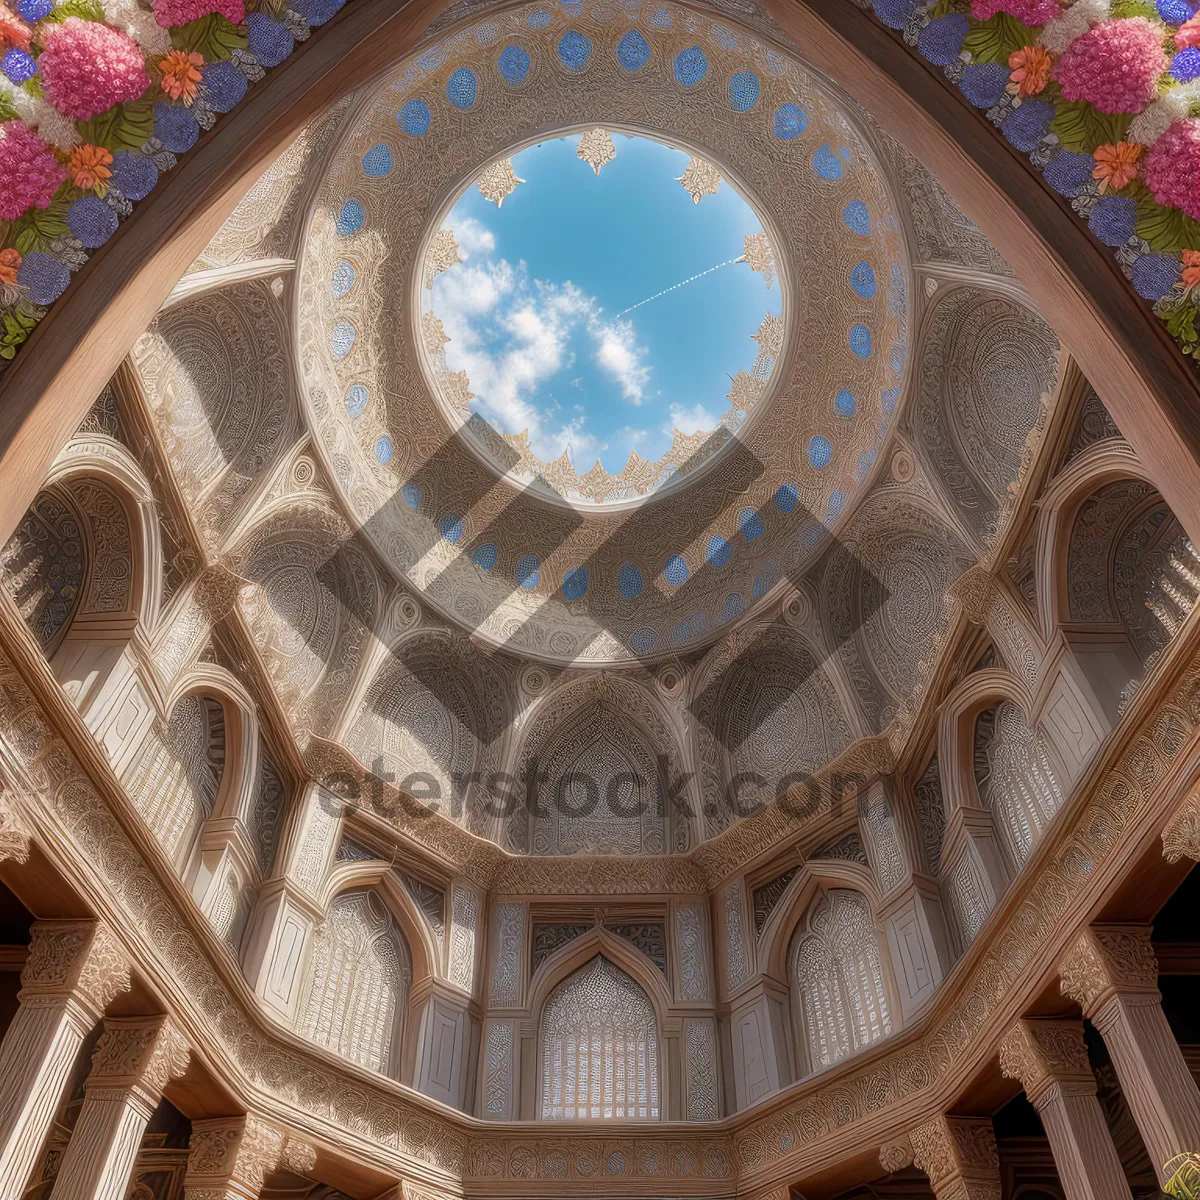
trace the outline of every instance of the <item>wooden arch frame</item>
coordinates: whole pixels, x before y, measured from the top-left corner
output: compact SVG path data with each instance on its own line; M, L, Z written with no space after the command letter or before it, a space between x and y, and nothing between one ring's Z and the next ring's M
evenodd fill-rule
M546 1003L559 985L597 956L603 957L634 980L646 995L654 1010L659 1043L658 1057L660 1122L676 1118L679 1114L673 1111L673 1096L678 1090L675 1068L667 1049L667 1034L678 1025L678 1015L673 1012L673 1001L665 980L652 963L626 940L601 927L597 926L563 946L539 965L529 984L527 1004L535 1030L534 1078L527 1082L532 1084L535 1119L540 1120L542 1095L541 1080L541 1026ZM603 1122L570 1122L570 1128L581 1124L603 1127Z

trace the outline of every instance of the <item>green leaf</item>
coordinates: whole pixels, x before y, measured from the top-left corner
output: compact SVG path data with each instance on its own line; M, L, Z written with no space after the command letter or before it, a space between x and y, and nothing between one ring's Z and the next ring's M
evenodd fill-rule
M15 119L18 115L17 111L8 99L8 92L0 92L0 122Z
M997 61L1007 65L1009 57L1018 50L1035 41L1038 29L1025 26L1006 13L998 13L987 21L976 24L964 41L964 50L969 51L976 62L986 62Z
M1153 251L1176 252L1185 249L1200 249L1200 223L1179 210L1159 205L1144 187L1139 189L1136 233L1146 241Z
M140 151L146 140L152 136L154 131L154 103L150 100L140 100L115 105L106 112L80 125L81 136L90 144L103 146L111 151L124 150Z
M3 332L0 336L0 358L11 360L15 355L17 349L28 337L37 323L38 318L30 313L24 312L19 307L3 312Z
M56 239L69 236L70 231L66 221L67 199L63 192L68 189L62 189L47 209L31 209L15 223L13 229L14 235L13 244L22 257L35 250L43 250Z
M1130 114L1101 114L1086 101L1070 101L1060 101L1051 129L1066 149L1091 153L1098 145L1113 144L1122 140L1132 118Z
M1187 353L1195 353L1200 341L1200 335L1196 324L1198 311L1194 304L1185 299L1172 306L1166 317L1166 324L1169 332L1180 342Z
M1114 19L1121 18L1143 17L1157 24L1160 19L1155 5L1144 0L1117 0L1111 6L1109 16Z
M54 6L53 10L45 19L50 22L60 23L71 17L76 17L86 20L103 22L105 18L104 10L100 0L63 0Z
M236 26L220 13L212 13L170 31L173 47L189 52L198 52L208 62L228 59L234 49L248 49L248 40L243 27Z

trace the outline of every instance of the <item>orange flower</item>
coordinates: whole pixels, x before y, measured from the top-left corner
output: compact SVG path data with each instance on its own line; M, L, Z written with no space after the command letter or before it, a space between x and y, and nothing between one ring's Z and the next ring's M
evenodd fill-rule
M1042 92L1046 85L1052 65L1052 60L1048 52L1041 46L1034 45L1025 47L1015 52L1009 58L1010 80L1005 89L1012 95L1030 96Z
M0 47L7 43L19 49L28 51L30 46L31 34L30 26L6 4L0 1Z
M1144 149L1140 143L1121 141L1115 144L1107 144L1097 147L1093 156L1096 163L1092 176L1100 182L1100 191L1104 192L1110 189L1119 190L1133 181L1138 173L1137 165Z
M162 74L162 88L165 94L174 100L181 100L189 106L197 95L197 86L201 81L202 76L198 68L203 65L205 59L198 53L189 53L179 50L173 50L158 64Z
M81 144L72 149L68 165L68 171L73 182L82 189L89 190L102 186L111 175L109 168L113 161L113 155L105 148L88 144Z
M1182 273L1182 281L1185 287L1191 288L1200 285L1200 251L1194 250L1183 250L1182 255L1183 268Z
M22 261L21 255L13 248L0 249L0 284L15 284L17 280L17 273Z

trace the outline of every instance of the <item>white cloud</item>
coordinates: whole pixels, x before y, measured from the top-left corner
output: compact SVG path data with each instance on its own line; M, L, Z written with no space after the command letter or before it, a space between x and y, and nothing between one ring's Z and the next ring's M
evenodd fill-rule
M640 404L650 375L646 347L638 345L631 323L605 323L595 300L569 282L561 284L529 279L523 262L515 266L503 259L461 265L436 277L432 307L441 319L447 336L446 357L450 370L466 370L479 413L504 432L514 434L527 430L534 453L545 460L555 460L567 444L578 469L585 472L609 445L588 431L586 406L574 405L571 420L562 420L562 405L554 398L537 397L540 388L561 372L575 366L572 338L582 331L591 337L596 365L621 388L626 399ZM459 241L486 256L494 246L494 236L476 221L465 221L455 226L456 235L468 231ZM630 448L645 437L644 429L634 438L623 438ZM583 381L575 377L567 384L578 389Z
M646 347L638 344L631 322L606 323L596 318L590 324L589 329L597 345L595 359L600 368L620 385L625 399L636 406L642 403L651 372L645 361L648 351Z
M453 231L460 253L460 258L466 262L472 254L489 254L497 248L495 234L475 218L467 217L455 223Z
M667 430L668 434L677 428L684 434L691 434L701 431L708 432L714 430L719 422L719 418L710 413L702 404L698 403L687 410L677 403L670 406L671 424Z

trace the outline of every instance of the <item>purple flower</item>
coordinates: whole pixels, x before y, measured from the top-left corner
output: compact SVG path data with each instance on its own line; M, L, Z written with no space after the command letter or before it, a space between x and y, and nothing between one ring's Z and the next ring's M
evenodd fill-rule
M71 203L67 215L67 223L73 235L88 249L94 249L104 244L116 230L118 223L117 215L104 200L96 196L85 196Z
M122 194L131 200L141 200L154 188L158 178L158 170L153 161L145 155L131 151L122 150L115 153L111 169L111 184Z
M192 113L183 107L176 107L160 101L155 106L154 133L166 149L174 153L181 153L190 149L199 137L199 125Z
M247 23L249 50L263 67L273 67L284 61L290 54L294 46L294 39L292 34L286 27L260 12L248 14Z
M201 69L202 82L205 90L204 98L209 108L218 113L227 113L244 97L248 86L246 78L243 74L231 61L217 61L203 65Z
M70 273L67 267L57 259L42 252L34 251L25 256L18 273L18 283L27 289L33 303L44 306L51 304L65 291L70 281Z

